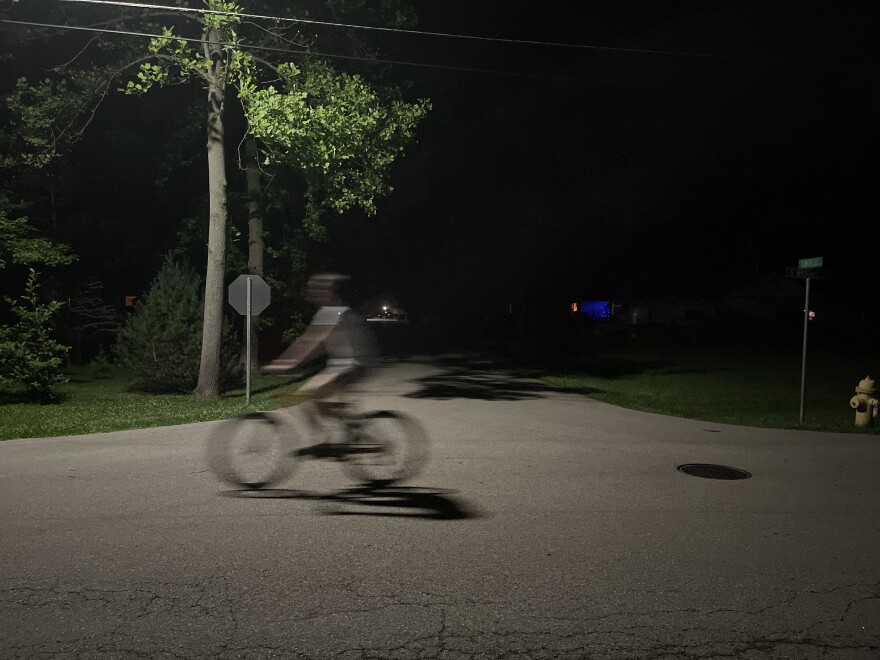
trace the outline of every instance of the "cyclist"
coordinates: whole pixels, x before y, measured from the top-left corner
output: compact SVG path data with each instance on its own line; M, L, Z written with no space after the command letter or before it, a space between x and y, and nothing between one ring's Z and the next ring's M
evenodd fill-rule
M307 287L307 300L319 308L305 332L275 359L264 366L262 372L266 374L287 373L303 363L309 362L326 354L327 358L326 366L304 383L295 395L312 400L321 415L327 415L332 406L328 399L342 392L365 377L376 361L377 353L375 336L364 318L345 304L340 291L340 285L349 280L347 276L335 273L323 273L310 277Z

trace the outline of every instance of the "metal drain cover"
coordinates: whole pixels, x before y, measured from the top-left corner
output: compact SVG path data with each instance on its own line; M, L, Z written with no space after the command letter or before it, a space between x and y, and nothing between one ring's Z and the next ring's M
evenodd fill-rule
M677 470L686 474L693 476L710 479L725 480L733 480L746 479L752 477L751 473L740 469L727 466L710 464L685 464L678 466Z

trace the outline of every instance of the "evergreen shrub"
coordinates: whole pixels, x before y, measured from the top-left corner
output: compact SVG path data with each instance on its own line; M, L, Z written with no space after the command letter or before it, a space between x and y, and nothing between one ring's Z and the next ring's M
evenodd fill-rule
M156 393L191 393L197 385L201 351L203 306L201 277L185 263L180 263L169 256L151 285L143 300L136 303L135 308L119 334L115 350L117 361L134 376L133 389ZM227 387L240 383L242 371L239 362L240 346L228 322L224 321L221 360L221 385Z
M103 284L96 279L87 283L83 290L70 301L67 333L70 337L72 344L71 358L74 363L81 364L88 363L94 359L107 358L107 352L115 342L120 323L119 315L114 307L104 302L103 295Z
M62 375L63 359L69 348L52 339L51 319L63 304L54 300L41 305L37 295L38 286L36 270L30 269L23 296L18 300L5 298L19 322L10 326L0 326L0 384L24 388L26 396L46 404L60 399L56 387L68 380Z
M113 364L110 358L102 346L95 357L89 364L89 373L92 379L96 380L109 378L112 374Z

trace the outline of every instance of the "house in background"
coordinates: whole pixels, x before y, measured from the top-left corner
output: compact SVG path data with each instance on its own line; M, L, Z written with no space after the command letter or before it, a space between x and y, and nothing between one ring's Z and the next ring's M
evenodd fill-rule
M788 344L801 341L804 315L805 285L802 279L789 278L779 273L760 276L749 284L717 298L686 299L676 298L645 298L621 305L610 301L581 300L570 303L571 316L589 326L595 335L620 334L635 338L640 336L691 342L766 341L772 344ZM811 291L810 318L818 339L844 334L847 328L860 328L866 324L859 321L858 310L849 309L819 282Z
M691 326L702 320L709 320L717 318L720 314L721 301L700 301L647 299L626 307L624 319L627 324L635 326L651 324Z
M732 292L725 300L725 305L733 311L738 325L738 336L751 340L769 339L779 344L797 344L802 341L804 320L805 284L804 279L790 278L780 275L766 275L752 284ZM828 287L829 282L818 280L811 287L809 316L811 341L830 345L836 343L848 344L851 335L872 334L866 309L852 305L852 301L841 296L841 290Z
M724 304L735 312L740 319L759 323L774 323L787 318L802 319L805 296L805 288L804 281L775 274L768 274L749 285L734 291L725 298ZM810 298L815 298L816 302L821 302L821 297L815 294Z
M592 320L609 319L614 319L619 318L622 306L608 301L581 300L571 303L571 310L573 314L583 314Z
M663 337L691 342L714 341L725 337L727 333L726 322L728 315L721 300L713 300L645 299L626 307L623 313L623 321L628 328L632 337L643 335Z

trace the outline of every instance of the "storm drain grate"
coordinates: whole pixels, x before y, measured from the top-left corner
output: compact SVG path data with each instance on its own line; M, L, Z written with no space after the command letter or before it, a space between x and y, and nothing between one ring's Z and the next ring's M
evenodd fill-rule
M746 479L752 477L751 473L740 469L727 466L710 464L686 464L678 466L677 470L689 475L708 479L727 480L731 480Z

